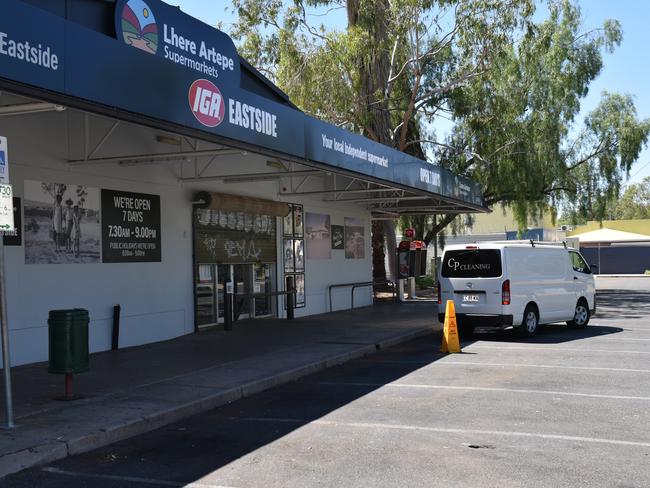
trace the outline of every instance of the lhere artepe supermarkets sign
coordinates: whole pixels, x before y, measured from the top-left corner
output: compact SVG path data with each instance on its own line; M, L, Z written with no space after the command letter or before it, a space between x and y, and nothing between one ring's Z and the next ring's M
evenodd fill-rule
M102 261L106 263L131 262L161 262L161 225L160 196L145 194L102 189L101 195L102 231Z
M229 83L239 83L240 71L239 58L232 40L224 33L184 13L178 9L158 0L118 0L115 9L115 26L118 39L131 46L153 55L159 56L192 72L198 76Z

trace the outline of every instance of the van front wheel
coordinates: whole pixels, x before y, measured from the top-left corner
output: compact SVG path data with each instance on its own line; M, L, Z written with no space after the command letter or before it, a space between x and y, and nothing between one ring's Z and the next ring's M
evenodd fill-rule
M533 337L537 331L539 323L539 317L538 313L536 309L533 305L528 305L525 310L522 323L519 329L521 333L524 337Z
M575 309L574 316L573 320L566 322L569 327L579 328L583 328L587 326L589 322L590 318L590 314L589 309L587 302L583 299L578 301Z

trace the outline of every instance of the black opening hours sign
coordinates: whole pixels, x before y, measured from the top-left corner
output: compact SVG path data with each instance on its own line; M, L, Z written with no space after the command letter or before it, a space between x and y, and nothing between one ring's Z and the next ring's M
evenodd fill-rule
M161 262L161 229L160 196L145 194L102 189L101 194L102 228L102 260L107 263L130 262Z

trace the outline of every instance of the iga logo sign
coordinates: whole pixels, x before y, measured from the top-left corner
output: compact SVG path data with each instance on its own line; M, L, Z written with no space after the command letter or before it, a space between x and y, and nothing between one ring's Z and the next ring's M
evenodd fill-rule
M211 82L205 79L198 79L190 86L189 93L189 104L193 114L200 123L208 127L216 127L223 121L225 114L225 105L223 97L219 89Z
M121 19L120 23L122 32L122 36L125 43L149 53L156 55L158 48L158 28L155 17L147 4L142 0L128 0L123 6L121 14Z

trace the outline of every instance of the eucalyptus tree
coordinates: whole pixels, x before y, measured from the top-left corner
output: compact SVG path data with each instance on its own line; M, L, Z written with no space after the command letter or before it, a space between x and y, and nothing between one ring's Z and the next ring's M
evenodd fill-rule
M608 209L607 218L611 220L618 219L650 219L650 177L645 177L641 182L627 186L620 198L612 207Z
M450 113L444 101L455 89L486 74L501 52L514 41L514 34L523 27L534 11L532 0L466 0L460 1L436 0L232 0L238 20L230 33L238 40L241 54L286 92L292 101L305 112L424 159L430 140L430 122L441 114ZM382 222L373 224L373 257L376 278L383 275L384 231L389 233L388 242L394 242L394 222ZM334 17L345 20L338 25L326 24Z
M600 28L581 33L580 9L568 1L549 3L549 17L538 23L530 23L518 42L502 52L493 69L483 77L455 90L447 100L454 113L455 125L452 134L437 152L440 161L458 173L469 175L483 184L486 205L505 204L512 206L521 228L525 227L528 214L561 207L592 220L605 218L608 207L617 197L622 183L647 141L650 121L639 119L631 96L604 92L598 105L581 121L576 120L580 112L580 103L603 67L603 52L611 52L622 40L621 26L616 21L608 21Z
M600 104L580 126L575 121L590 84L603 68L603 53L614 49L622 40L621 25L611 20L598 29L582 32L579 7L570 0L550 0L542 6L544 20L537 21L534 0L232 0L237 20L231 32L243 56L275 82L305 112L475 179L483 185L487 205L510 204L522 226L529 214L554 205L575 206L575 211L600 217L609 201L617 195L623 178L647 141L649 123L638 118L630 96L605 93ZM409 222L426 241L455 220L455 215L410 218ZM373 247L376 277L383 272L383 231L391 233L388 240L394 242L394 225L373 225ZM453 129L445 139L435 132L441 120Z

